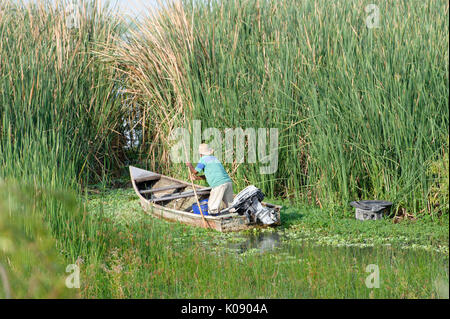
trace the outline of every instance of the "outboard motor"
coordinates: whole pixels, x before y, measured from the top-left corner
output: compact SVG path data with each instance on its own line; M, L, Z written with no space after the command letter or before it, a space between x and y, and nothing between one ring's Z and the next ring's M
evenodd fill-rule
M258 221L266 225L270 225L275 223L278 221L277 214L275 210L261 205L264 195L261 190L254 186L255 185L250 185L244 189L238 194L235 197L231 207L235 209L238 214L247 216L249 222L256 222Z

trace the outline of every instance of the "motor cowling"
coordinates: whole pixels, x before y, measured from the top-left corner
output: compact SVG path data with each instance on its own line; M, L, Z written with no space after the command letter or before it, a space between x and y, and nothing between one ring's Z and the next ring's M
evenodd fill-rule
M278 220L276 211L273 209L262 205L261 202L264 197L263 192L252 184L244 189L238 194L235 197L232 205L238 214L247 216L249 222L259 222L266 225L270 225L276 223Z

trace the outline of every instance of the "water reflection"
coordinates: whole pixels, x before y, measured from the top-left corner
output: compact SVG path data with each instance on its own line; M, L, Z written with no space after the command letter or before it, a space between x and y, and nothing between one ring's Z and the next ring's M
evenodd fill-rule
M239 253L243 253L249 250L253 250L255 249L261 252L271 251L281 246L281 235L277 232L269 233L249 234L242 236L243 240L237 243L230 243L228 247L235 250Z

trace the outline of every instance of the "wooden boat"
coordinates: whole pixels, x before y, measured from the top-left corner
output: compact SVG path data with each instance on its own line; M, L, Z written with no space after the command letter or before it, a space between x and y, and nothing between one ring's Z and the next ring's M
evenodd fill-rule
M189 225L213 229L223 232L238 231L256 227L263 227L258 223L250 223L246 216L240 215L236 213L222 212L214 216L204 215L206 223L205 224L201 215L193 213L192 209L192 205L197 202L192 188L192 184L187 182L135 167L129 166L131 181L134 189L140 200L141 206L145 212L156 217L170 221L177 221ZM200 201L209 197L211 188L193 184ZM262 205L275 209L278 221L280 221L280 214L281 206L263 202Z

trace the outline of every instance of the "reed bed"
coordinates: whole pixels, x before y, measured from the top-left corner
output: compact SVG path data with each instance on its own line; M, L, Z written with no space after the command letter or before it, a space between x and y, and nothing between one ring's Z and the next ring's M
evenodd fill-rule
M0 131L1 175L21 178L37 185L57 185L62 183L73 186L73 182L87 182L89 175L92 183L100 179L108 168L119 163L122 143L120 139L122 104L117 94L114 70L98 62L93 51L97 45L111 42L114 34L120 33L121 24L95 1L84 1L78 8L78 25L69 29L68 18L65 7L52 5L49 1L25 4L15 1L3 1L0 10L0 61Z
M175 127L188 127L191 133L193 120L200 120L203 128L278 128L278 168L274 174L259 174L261 165L235 162L226 165L235 183L236 191L251 183L256 184L269 196L305 201L327 207L344 206L351 200L365 198L381 198L395 202L395 211L402 209L414 214L436 212L432 190L440 187L428 172L435 162L443 161L448 145L448 33L448 5L445 1L408 3L380 2L381 28L367 29L364 1L332 3L320 0L303 2L237 1L168 1L125 32L125 24L107 11L87 2L80 6L80 27L68 29L64 7L55 7L45 1L24 8L10 1L2 5L1 74L1 130L2 176L24 176L36 184L55 183L63 176L65 181L85 185L107 179L131 162L172 175L183 176L186 170L170 161L170 134Z
M375 1L381 12L380 28L372 29L366 27L365 1L291 1L282 3L275 1L198 1L168 2L147 19L135 23L136 27L125 40L116 42L103 53L106 61L118 67L123 75L124 87L137 115L134 127L142 137L138 150L140 160L146 165L173 174L179 174L183 171L169 161L170 131L175 127L192 126L192 119L200 120L203 128L279 128L278 169L275 174L261 175L258 164L228 163L237 191L249 183L255 183L270 196L307 200L320 206L346 205L351 200L365 198L381 198L395 202L395 211L406 208L410 213L432 213L429 192L433 181L426 172L432 162L443 158L447 148L448 124L448 3L444 1L422 2L405 2Z

